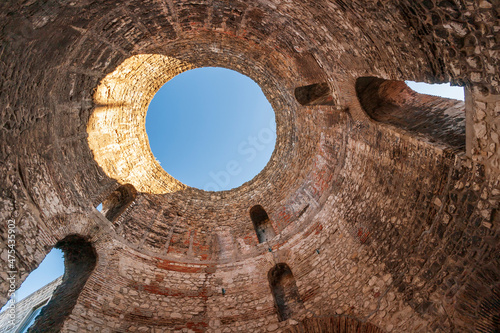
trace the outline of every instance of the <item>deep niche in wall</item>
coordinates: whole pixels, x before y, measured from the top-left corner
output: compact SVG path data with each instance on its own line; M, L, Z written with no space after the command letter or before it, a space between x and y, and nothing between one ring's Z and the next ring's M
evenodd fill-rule
M364 110L373 120L400 128L420 137L429 142L441 145L460 151L465 151L465 102L460 100L418 93L413 90L403 81L387 80L375 77L359 77L356 82L356 92L360 103Z
M11 328L16 332L58 332L72 311L84 286L94 269L97 261L97 255L93 246L86 238L76 234L72 234L57 242L54 248L62 251L64 258L64 275L44 286L39 284L49 273L42 270L57 270L60 263L57 257L57 251L52 250L49 256L50 262L45 261L40 264L39 268L31 272L20 289L29 288L37 290L22 300L16 300L16 306L22 307L28 307L22 318L16 318L15 325ZM38 277L38 281L33 281L32 277Z

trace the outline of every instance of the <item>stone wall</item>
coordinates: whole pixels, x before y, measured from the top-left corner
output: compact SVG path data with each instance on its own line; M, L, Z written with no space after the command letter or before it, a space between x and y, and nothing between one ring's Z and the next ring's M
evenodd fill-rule
M366 331L419 332L493 331L498 328L499 238L499 150L498 31L500 27L497 0L405 1L226 1L222 0L184 1L13 1L0 4L0 76L3 88L0 97L0 220L15 220L18 286L60 240L75 234L88 241L96 255L95 268L83 269L88 278L77 283L82 288L68 300L72 310L55 325L48 316L40 316L36 324L67 332L286 332L360 328ZM179 71L202 66L219 66L239 71L257 81L276 112L277 146L266 168L252 180L231 191L206 192L183 185L155 165L143 126L147 104L159 86ZM356 82L361 76L402 81L450 82L465 86L466 150L453 148L454 132L438 133L443 140L437 144L396 123L376 121L357 97ZM279 321L268 279L269 270L283 262L292 272L302 304L289 319ZM138 192L106 218L94 208L127 183ZM264 207L276 236L260 244L248 210L257 205ZM321 95L310 103L298 103L295 89L319 84ZM7 247L1 247L0 275L4 278L7 270ZM0 304L7 302L8 283L0 282ZM7 244L7 223L1 222L0 231L1 244Z

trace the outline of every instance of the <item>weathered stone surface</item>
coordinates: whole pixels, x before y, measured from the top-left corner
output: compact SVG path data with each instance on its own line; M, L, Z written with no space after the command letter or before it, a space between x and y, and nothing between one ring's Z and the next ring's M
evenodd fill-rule
M17 285L38 265L49 250L68 235L80 235L90 242L97 255L96 265L79 273L90 275L86 280L66 281L78 285L59 306L70 304L68 315L39 317L38 324L71 332L262 332L327 331L341 322L345 331L358 328L368 332L493 332L498 324L500 157L499 22L498 1L412 1L277 1L168 0L164 1L11 1L0 3L0 141L0 304L7 302L8 220L16 221ZM147 103L166 80L187 69L204 66L224 66L249 76L260 85L276 112L277 146L267 167L251 181L232 191L206 192L184 186L159 167L150 151L143 126ZM463 122L454 103L436 99L441 108L411 109L412 118L391 108L390 122L378 119L357 95L356 81L363 76L393 81L450 82L466 86L465 117L465 150L463 146ZM288 320L279 321L267 273L280 262L290 267L301 303ZM260 244L248 210L257 205L264 207L275 236ZM311 97L304 106L295 99L297 87L318 87L299 96ZM105 217L94 209L101 202L109 202ZM404 99L412 94L395 94L391 97Z

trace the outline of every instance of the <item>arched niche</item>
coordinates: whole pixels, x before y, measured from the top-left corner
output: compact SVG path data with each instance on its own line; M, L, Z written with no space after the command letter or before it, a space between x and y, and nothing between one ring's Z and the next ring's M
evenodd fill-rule
M121 186L114 191L104 200L102 204L102 208L101 212L109 221L114 222L125 210L134 200L137 194L137 192L133 185L129 184L126 184Z
M331 91L330 87L327 82L323 82L299 87L295 88L295 97L298 102L303 106L324 105L334 105L333 97Z
M296 314L304 307L297 287L295 279L289 266L285 263L277 263L268 273L268 277L269 283L277 311L279 320L283 321L293 317Z
M270 220L267 213L261 205L254 205L250 210L250 215L258 240L260 244L267 241L274 237L276 234L273 228Z

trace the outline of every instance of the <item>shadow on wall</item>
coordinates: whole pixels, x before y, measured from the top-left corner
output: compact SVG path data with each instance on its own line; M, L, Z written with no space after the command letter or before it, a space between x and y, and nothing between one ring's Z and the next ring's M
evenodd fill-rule
M473 278L457 293L456 309L463 329L474 328L475 332L485 333L494 332L500 332L500 259L493 259L484 266L477 268L473 274Z
M332 332L341 333L380 333L385 332L376 326L367 322L362 322L358 319L345 316L331 316L329 317L317 317L307 318L296 325L292 326L285 331L285 333L328 333Z
M417 93L411 89L402 81L386 80L374 77L361 77L356 80L356 93L362 107L371 118L379 122L389 124L425 138L428 142L442 144L461 152L465 150L465 103L462 101Z

